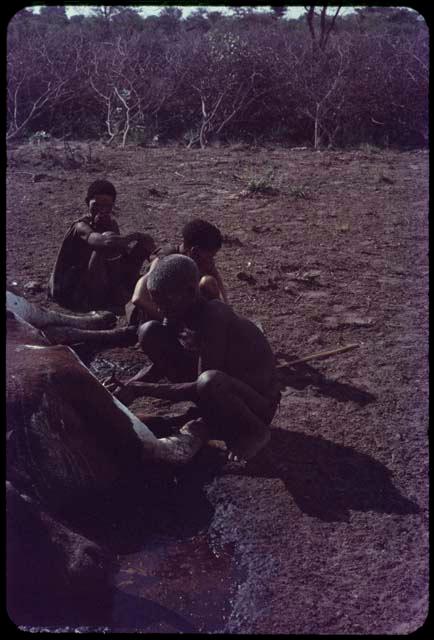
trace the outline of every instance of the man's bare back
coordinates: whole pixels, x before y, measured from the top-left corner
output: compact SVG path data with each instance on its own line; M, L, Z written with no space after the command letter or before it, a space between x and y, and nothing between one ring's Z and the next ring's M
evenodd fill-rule
M200 356L199 367L199 374L210 368L216 368L246 383L266 398L275 396L276 390L276 374L275 359L269 344L264 335L252 321L237 314L230 307L219 300L201 301L202 307L196 319L191 323L186 322L187 327L196 330ZM214 360L219 350L218 361L219 367L209 367L204 359L211 357L210 349Z

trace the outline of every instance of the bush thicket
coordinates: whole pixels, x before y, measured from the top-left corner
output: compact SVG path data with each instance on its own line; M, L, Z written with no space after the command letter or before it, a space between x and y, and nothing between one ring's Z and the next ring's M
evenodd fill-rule
M178 140L189 146L205 146L214 141L276 142L293 145L346 147L364 143L405 147L426 145L428 141L428 30L421 15L403 8L363 8L347 15L326 15L323 7L309 7L298 20L286 19L281 6L270 12L234 8L232 15L200 9L184 19L180 8L163 8L159 15L143 18L134 8L101 6L88 16L67 17L64 7L46 7L38 15L24 8L15 15L8 25L7 94L7 138L13 140L44 130L54 136L81 139L103 138L108 142L150 142L157 134L160 141Z

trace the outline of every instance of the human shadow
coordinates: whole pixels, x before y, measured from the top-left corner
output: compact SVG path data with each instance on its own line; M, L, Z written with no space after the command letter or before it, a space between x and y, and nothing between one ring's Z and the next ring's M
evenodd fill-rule
M327 521L349 521L350 510L368 511L404 515L415 514L420 511L417 504L403 496L393 484L390 470L384 465L367 454L361 453L352 448L336 444L319 436L312 436L297 432L274 428L270 442L255 459L251 460L240 473L248 476L268 478L280 478L300 509L308 515Z
M352 401L362 406L364 406L376 400L376 396L368 392L349 384L335 381L330 379L310 365L306 363L301 363L292 365L278 365L277 368L278 381L281 391L290 387L301 390L307 387L312 386L322 395L335 398L338 402L345 402ZM290 361L297 358L294 354L284 356L285 360Z

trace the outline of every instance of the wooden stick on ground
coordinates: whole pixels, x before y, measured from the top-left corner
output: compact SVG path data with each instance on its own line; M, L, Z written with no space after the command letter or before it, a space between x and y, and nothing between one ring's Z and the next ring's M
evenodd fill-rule
M359 347L361 345L357 343L353 343L346 346L337 348L330 350L319 352L314 353L299 359L287 362L283 361L278 364L279 367L289 366L314 360L322 359L349 351Z

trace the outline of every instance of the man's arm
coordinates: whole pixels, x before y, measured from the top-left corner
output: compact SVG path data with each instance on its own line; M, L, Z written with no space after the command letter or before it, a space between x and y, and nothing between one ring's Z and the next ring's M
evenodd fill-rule
M121 387L114 394L120 401L129 404L135 399L141 397L152 397L176 401L189 401L196 402L198 398L196 382L178 383L160 383L130 382L126 385Z
M149 247L149 252L153 251L155 245L153 239L148 235L139 232L135 232L122 236L118 233L112 232L106 235L95 231L85 222L81 222L77 224L76 231L77 235L95 249L117 249L121 251L125 251L130 243L134 241L142 241L147 243Z
M156 258L151 264L148 272L139 279L136 284L131 300L134 305L145 311L150 318L161 321L163 320L163 315L152 300L147 287L147 281L149 274L155 266L158 260Z
M223 301L228 304L227 294L224 286L223 281L213 258L211 258L205 261L202 256L202 259L198 260L198 265L201 270L204 274L209 275L214 277L216 281Z
M147 248L150 257L156 249L155 243L151 235L140 232L133 232L123 236L124 240L130 243L134 241L139 241L143 243Z
M113 232L106 235L95 231L85 222L81 222L77 224L76 231L77 235L94 249L107 249L112 248L122 250L126 249L128 245L128 241L125 238L118 234Z
M222 300L227 304L228 304L228 300L225 288L220 274L216 266L214 264L214 272L215 273L209 274L214 276L217 282L219 289L221 293Z

